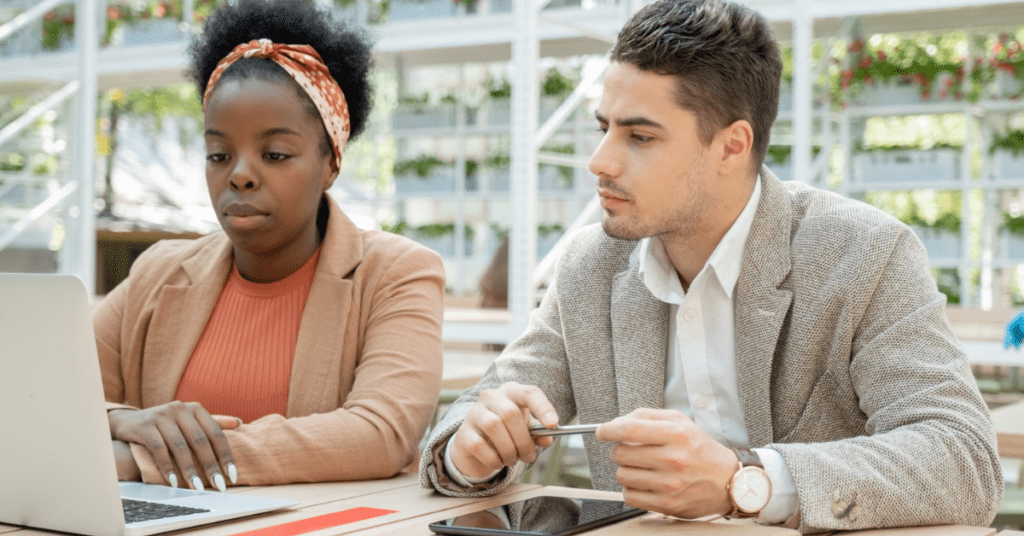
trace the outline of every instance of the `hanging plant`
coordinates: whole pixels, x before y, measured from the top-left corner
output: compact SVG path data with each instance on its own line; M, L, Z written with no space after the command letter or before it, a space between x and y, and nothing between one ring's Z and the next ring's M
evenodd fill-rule
M997 150L1004 150L1010 152L1014 157L1018 157L1024 155L1024 130L1016 130L1008 133L1005 136L995 139L990 147L990 153L993 153Z
M556 68L553 67L548 70L545 78L542 84L542 94L546 96L563 97L568 96L573 90L575 86L575 82L570 78L563 74Z
M414 159L397 162L394 168L394 175L403 175L412 173L421 178L427 178L435 167L439 166L450 165L450 163L441 160L432 155L422 155Z
M58 48L63 37L70 39L74 38L75 9L73 5L71 6L63 6L47 13L43 16L42 33L42 39L41 43L43 48L52 50Z

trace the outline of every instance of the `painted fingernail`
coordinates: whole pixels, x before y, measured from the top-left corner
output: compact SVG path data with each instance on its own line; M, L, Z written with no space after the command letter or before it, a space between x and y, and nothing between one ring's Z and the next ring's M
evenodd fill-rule
M205 488L199 476L197 475L192 477L191 481L193 489L200 491L205 491Z
M228 478L232 484L237 484L237 471L236 466L232 463L228 463L227 468Z
M167 476L167 479L170 487L176 488L178 487L178 483L176 474L173 472L169 472Z
M214 483L217 489L222 492L226 492L226 485L225 481L223 477L219 472L213 476Z

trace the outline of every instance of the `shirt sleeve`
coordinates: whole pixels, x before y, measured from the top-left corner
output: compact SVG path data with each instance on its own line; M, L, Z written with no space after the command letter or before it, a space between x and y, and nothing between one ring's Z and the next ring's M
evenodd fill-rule
M788 520L794 513L798 503L798 498L795 484L783 457L778 451L770 448L754 448L753 450L759 457L770 480L772 489L770 500L758 517L757 522L765 524L780 524Z
M501 472L500 469L485 477L481 478L474 478L463 475L456 466L452 460L451 453L451 441L446 442L444 458L444 469L449 478L459 485L467 488L473 485L487 482L491 480Z

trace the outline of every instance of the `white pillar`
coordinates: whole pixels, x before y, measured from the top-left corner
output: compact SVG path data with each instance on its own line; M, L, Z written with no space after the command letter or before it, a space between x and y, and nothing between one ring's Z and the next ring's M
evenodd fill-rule
M810 170L812 154L811 148L812 120L812 63L813 19L811 13L811 0L795 0L793 7L793 46L794 68L793 90L794 100L793 131L794 135L792 159L794 180L810 183Z
M78 214L74 221L68 222L67 242L72 242L73 262L64 269L80 276L84 282L89 296L94 296L96 284L95 264L96 252L96 238L94 200L95 195L96 115L98 93L96 76L97 54L99 39L98 33L97 0L77 0L75 33L79 62L79 74L80 86L77 97L77 107L75 165L70 173L79 183L77 199Z
M511 176L510 192L511 202L509 268L509 308L511 316L509 339L517 337L525 330L530 312L534 309L535 290L531 284L531 276L536 263L537 155L530 140L537 130L539 106L537 64L539 53L538 31L538 11L536 0L515 0L513 10L514 38L512 45L511 154L510 172Z

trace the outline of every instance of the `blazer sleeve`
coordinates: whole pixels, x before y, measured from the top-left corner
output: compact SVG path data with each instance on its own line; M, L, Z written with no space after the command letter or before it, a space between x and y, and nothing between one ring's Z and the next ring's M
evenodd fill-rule
M809 532L939 524L965 524L987 526L993 518L1002 492L1002 479L991 418L970 371L964 350L952 333L944 312L945 299L937 291L927 263L927 253L908 229L896 241L887 261L866 262L860 289L847 300L862 303L863 313L846 328L854 331L849 361L830 356L827 373L851 384L866 420L863 435L834 441L768 444L782 454L798 488L802 532ZM837 428L844 415L816 415L818 429Z
M481 497L495 494L513 482L527 466L518 464L515 470L505 468L490 482L463 488L449 478L444 471L442 457L448 441L464 420L465 416L477 401L483 390L496 388L511 381L540 387L554 407L561 422L569 422L576 414L576 410L562 333L557 285L557 281L547 290L540 306L531 313L526 332L508 347L486 372L478 384L464 392L449 409L434 429L420 457L420 481L422 487L435 489L443 494L458 497Z
M432 414L439 394L442 370L441 327L443 312L444 274L440 258L432 251L418 246L409 249L381 269L386 272L376 279L369 305L364 297L365 321L362 335L363 347L357 358L353 384L340 408L330 412L288 418L278 415L270 415L226 432L238 470L239 484L262 485L301 482L355 480L390 477L399 472L415 458L419 442Z

